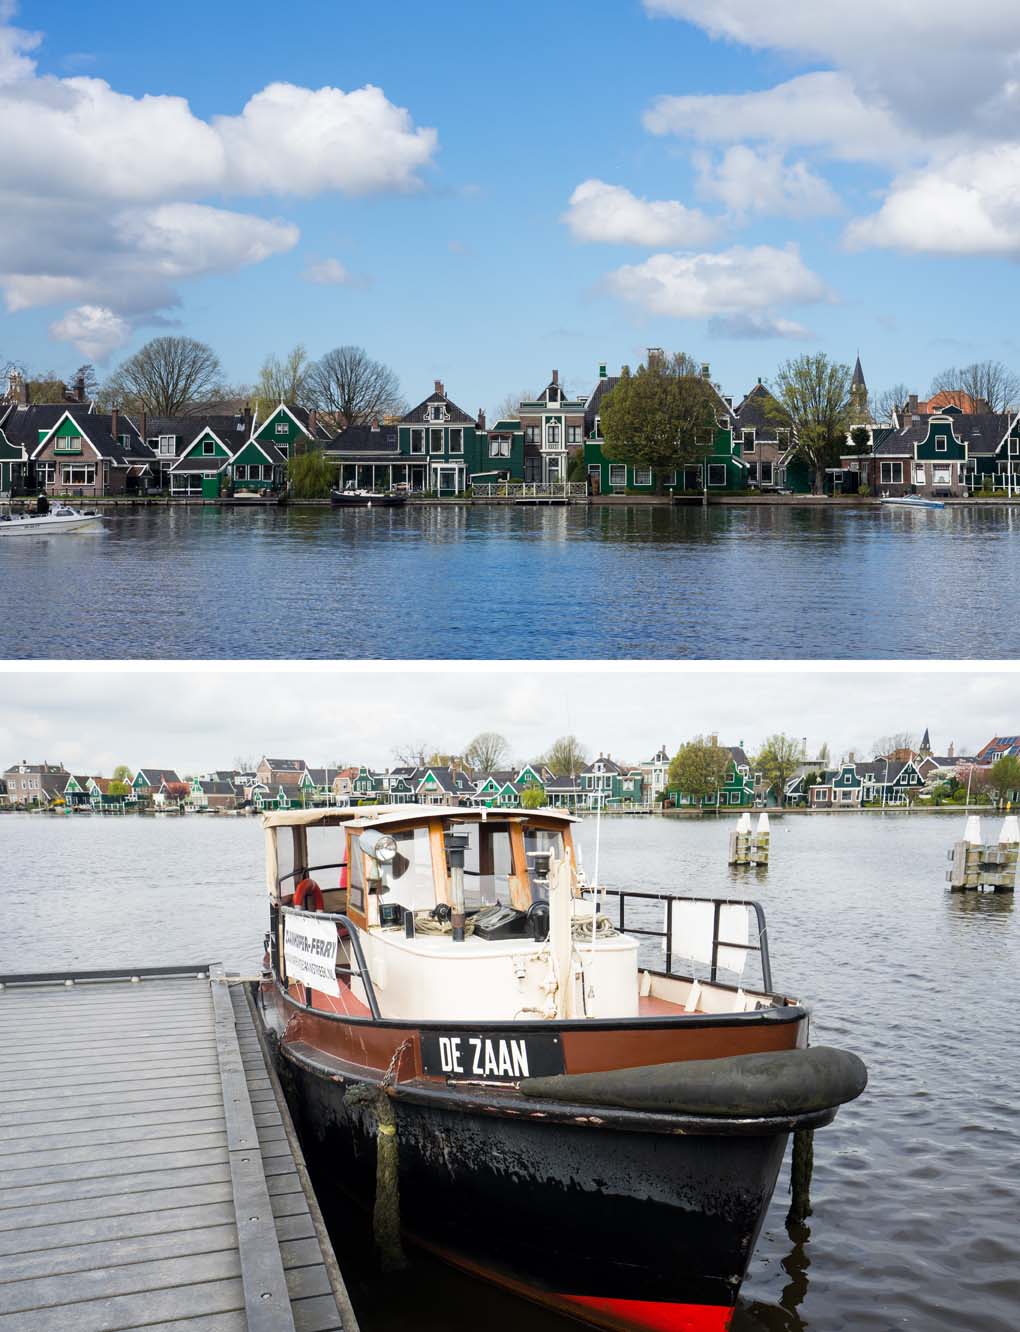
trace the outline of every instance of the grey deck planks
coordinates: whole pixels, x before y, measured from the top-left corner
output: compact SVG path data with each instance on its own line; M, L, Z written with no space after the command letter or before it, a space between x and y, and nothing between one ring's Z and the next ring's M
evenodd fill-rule
M126 1332L143 1327L174 1332L358 1332L351 1314L343 1321L299 1170L244 993L213 970L186 975L25 986L8 976L0 988L0 1332Z

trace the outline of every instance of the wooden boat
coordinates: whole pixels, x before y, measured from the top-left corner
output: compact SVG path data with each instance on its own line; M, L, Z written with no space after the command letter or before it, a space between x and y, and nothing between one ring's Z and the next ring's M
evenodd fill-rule
M763 914L758 904L626 891L592 893L577 865L570 814L555 812L407 805L272 813L264 816L270 913L259 1005L310 1160L321 1164L320 1184L375 1206L375 1219L466 1269L597 1328L721 1332L727 1328L792 1132L826 1125L866 1084L864 1065L852 1054L807 1046L808 1012L798 1001L773 992ZM705 962L703 980L676 970L683 952ZM745 988L740 972L756 958L762 984ZM639 949L663 945L665 967L649 965ZM601 908L612 901L618 910L617 926Z
M885 505L921 509L945 509L945 504L941 501L927 498L917 495L905 495L903 496L884 496L880 497L880 504Z
M66 532L97 526L103 522L103 515L93 512L84 512L67 505L57 505L44 514L0 514L0 537L37 535Z
M333 488L330 493L331 505L338 507L400 507L406 504L408 495L397 492L379 492L363 489L350 488L342 490Z

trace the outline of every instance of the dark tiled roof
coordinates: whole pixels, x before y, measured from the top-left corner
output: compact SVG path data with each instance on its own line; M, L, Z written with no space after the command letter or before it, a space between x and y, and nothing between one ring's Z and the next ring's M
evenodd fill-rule
M726 748L731 755L734 761L738 767L743 766L750 768L750 762L743 748L739 746L726 746Z
M317 786L331 786L335 778L338 774L339 770L335 768L309 768L307 771Z
M429 422L428 411L430 405L436 403L445 403L450 419L442 424L452 425L475 425L475 418L469 415L446 396L438 392L434 392L401 418L401 424L441 424Z
M763 383L759 382L749 392L734 410L737 429L754 429L759 440L777 441L777 429L784 429L792 432L793 426L792 420L785 412L780 419L773 415L777 410L781 411L778 401Z
M142 774L150 786L159 787L161 783L180 783L181 780L176 770L166 769L141 767L135 775Z
M119 413L116 438L113 434L113 418L111 414L92 412L86 405L65 405L46 428L40 424L39 428L53 429L65 413L72 419L83 438L93 445L99 456L116 464L123 464L131 462L148 463L153 460L154 454L140 439L132 421L125 413ZM40 447L38 440L29 449L30 454ZM121 436L127 436L127 443L122 442Z
M607 396L619 381L620 376L608 376L604 378L600 378L588 401L586 408L585 431L586 435L590 435L594 431L595 418L600 415L602 403Z
M40 430L51 430L68 410L68 403L31 405L23 408L12 405L0 419L0 426L11 444L24 446L29 454L37 447Z
M234 786L230 782L220 781L200 781L200 785L203 792L206 796L233 796L236 794Z
M953 433L958 442L967 444L969 454L994 454L1009 428L1011 417L1004 413L961 414L943 418L950 422ZM906 417L904 425L893 429L880 441L876 439L874 450L876 456L913 456L915 444L924 442L929 433L930 423L942 414L915 414Z
M263 761L274 771L302 772L307 767L303 760L285 759L275 759L266 757Z
M352 425L340 432L329 441L328 448L330 452L337 452L345 455L394 454L398 452L398 432L396 426L388 425L374 429L369 425Z
M204 456L200 454L194 454L187 457L180 458L170 470L174 473L215 473L229 465L231 459L220 456Z
M162 435L172 435L178 438L178 454L183 453L205 429L211 429L224 444L233 450L242 438L246 443L250 432L244 417L237 415L215 415L159 417L151 416L146 418L146 435L149 440Z

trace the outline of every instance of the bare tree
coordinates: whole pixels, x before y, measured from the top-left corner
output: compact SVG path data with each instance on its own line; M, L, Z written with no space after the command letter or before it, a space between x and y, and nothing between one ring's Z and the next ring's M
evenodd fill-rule
M897 383L873 396L871 400L870 409L873 421L880 424L892 422L894 412L903 408L909 398L909 391L908 386L902 383Z
M509 393L505 396L495 410L493 420L516 419L520 413L520 402L525 401L535 401L538 395L526 390L518 394Z
M588 752L585 746L573 735L566 735L557 739L541 761L557 775L577 775L587 762Z
M320 408L334 417L338 426L344 427L390 413L401 413L406 407L399 390L399 380L395 372L380 362L372 360L362 348L343 345L328 352L309 367L306 386L311 396Z
M475 736L464 751L464 758L472 768L483 771L497 770L506 759L509 752L508 742L501 734L493 732L482 732Z
M434 746L423 741L421 742L408 742L393 749L392 753L398 765L409 767L423 767L428 765L430 757L434 752Z
M991 412L1003 412L1020 398L1020 377L1000 361L984 360L961 368L951 367L942 371L933 378L929 396L945 391L958 392L968 395L973 401L977 410L981 409L982 400Z
M874 758L881 759L899 750L915 750L915 736L907 731L877 738L872 746Z
M188 415L204 409L209 400L221 395L221 364L215 352L206 344L185 336L165 336L153 339L120 365L103 387L103 399L110 404L116 403L128 409L143 410L158 416Z
M270 412L281 402L311 406L315 404L308 401L309 373L311 367L305 347L298 343L283 359L271 353L263 363L253 392L260 417Z

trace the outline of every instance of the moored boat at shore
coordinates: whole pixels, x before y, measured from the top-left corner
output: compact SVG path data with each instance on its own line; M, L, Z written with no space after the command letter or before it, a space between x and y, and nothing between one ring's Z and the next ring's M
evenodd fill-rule
M59 504L45 513L29 514L0 514L0 536L24 536L66 532L99 526L103 521L103 515L95 512L80 511L68 505Z
M920 509L935 509L940 510L945 508L944 502L917 495L905 495L901 496L880 496L880 504L884 505Z
M807 1044L808 1010L773 990L763 913L757 903L587 888L572 842L573 817L564 813L419 805L270 813L265 819L270 920L260 1006L307 1149L329 1166L322 1178L368 1205L392 1202L391 1224L439 1256L598 1328L722 1332L728 1324L792 1133L821 1127L862 1090L867 1076L856 1056ZM661 940L666 966L645 965L652 939ZM761 984L745 983L746 964L757 957ZM617 923L601 910L611 900L620 908ZM688 975L676 970L679 958L694 959Z
M407 501L408 496L404 493L396 492L385 492L354 488L348 488L341 490L335 488L330 491L331 504L335 507L402 507Z

